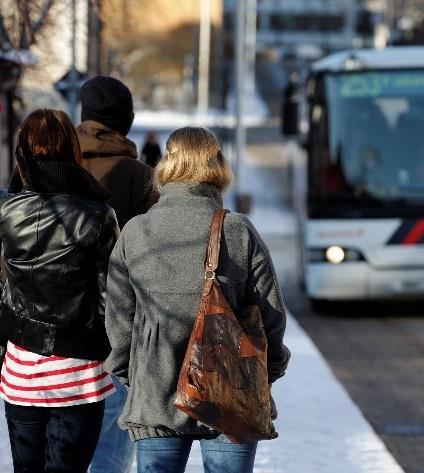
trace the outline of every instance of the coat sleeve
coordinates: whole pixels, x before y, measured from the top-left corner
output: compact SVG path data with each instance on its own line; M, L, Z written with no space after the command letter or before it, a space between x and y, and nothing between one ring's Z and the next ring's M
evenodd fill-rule
M115 213L113 209L109 208L105 215L105 219L101 226L99 233L96 257L97 284L99 295L98 311L100 316L104 321L105 315L106 293L106 286L109 258L119 235L119 228Z
M261 313L268 344L268 378L270 384L284 375L290 356L290 351L283 343L283 339L286 326L286 314L279 285L277 280L273 263L269 251L252 224L248 223L251 245L249 253L249 271L246 289L246 298L249 303L258 305Z
M105 366L108 371L118 377L123 385L129 385L128 373L132 335L136 305L136 301L134 291L130 282L128 270L125 255L125 242L124 235L121 235L112 253L109 263L109 268L107 284L106 325L106 330L111 347L111 352L106 361Z

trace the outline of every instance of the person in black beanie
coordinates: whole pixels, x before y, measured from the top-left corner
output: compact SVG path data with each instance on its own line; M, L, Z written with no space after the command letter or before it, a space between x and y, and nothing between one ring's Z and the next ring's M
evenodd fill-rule
M86 82L81 86L80 96L82 105L81 116L81 121L93 120L99 122L113 130L114 130L125 136L129 133L134 117L132 95L128 88L121 82L115 78L104 76L98 76Z
M145 212L156 202L157 197L152 184L152 171L150 167L137 160L137 152L136 145L126 137L131 127L134 117L132 96L130 90L120 81L112 77L98 76L89 80L83 84L80 91L81 107L81 124L77 127L77 131L83 155L83 165L111 195L109 203L116 212L121 229L128 220L137 215Z
M132 125L134 116L132 95L129 89L120 81L111 77L97 76L84 83L80 89L81 109L81 124L76 128L81 147L84 168L95 177L98 181L111 195L108 202L115 211L121 228L133 217L147 211L157 200L152 181L152 168L137 159L137 149L135 144L126 137ZM90 467L89 473L129 473L134 458L134 447L127 434L118 427L117 420L121 413L127 397L127 391L116 378L112 377L117 391L106 400L103 425L98 445Z

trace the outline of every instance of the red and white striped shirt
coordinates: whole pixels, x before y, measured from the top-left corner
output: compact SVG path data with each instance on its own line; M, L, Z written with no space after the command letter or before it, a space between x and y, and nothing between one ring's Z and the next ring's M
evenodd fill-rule
M7 350L1 371L0 396L9 403L26 406L55 407L62 407L99 401L113 393L115 389L110 375L103 370L103 362L55 356L48 357L33 353L8 341Z

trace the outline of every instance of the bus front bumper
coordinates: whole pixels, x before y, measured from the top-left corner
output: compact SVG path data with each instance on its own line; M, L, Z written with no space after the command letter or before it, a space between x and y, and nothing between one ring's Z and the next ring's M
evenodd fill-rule
M352 262L338 265L326 263L317 263L309 264L306 270L305 277L306 291L308 296L312 298L329 300L378 299L390 298L394 299L409 298L424 298L424 268L398 269L376 269L371 267L365 262Z

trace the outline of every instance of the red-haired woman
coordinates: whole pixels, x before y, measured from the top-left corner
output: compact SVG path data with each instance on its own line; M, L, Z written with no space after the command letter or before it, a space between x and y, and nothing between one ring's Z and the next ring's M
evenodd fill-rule
M6 352L1 372L0 395L4 400L15 473L67 472L85 473L95 449L102 423L105 398L115 390L110 378L103 368L103 361L110 350L104 327L105 285L109 255L117 238L117 222L113 211L105 202L109 196L81 166L81 153L75 129L65 112L50 110L37 110L27 117L20 130L16 150L19 173L9 194L0 198L0 235L3 257L3 273L2 308L0 318L0 345L5 346Z

